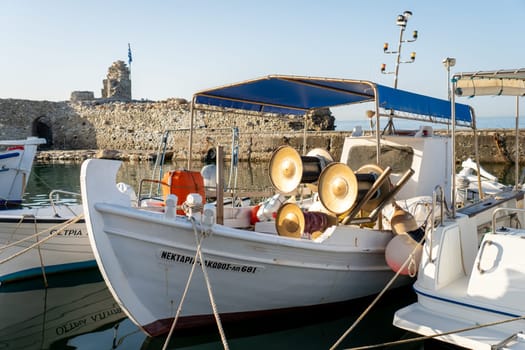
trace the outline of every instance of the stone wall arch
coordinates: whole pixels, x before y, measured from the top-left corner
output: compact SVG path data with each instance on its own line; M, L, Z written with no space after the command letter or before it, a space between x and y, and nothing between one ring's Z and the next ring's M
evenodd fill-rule
M53 144L53 132L49 118L44 115L37 117L33 122L32 127L32 136L43 138L47 141L45 145L41 145L39 148L43 149L47 149L52 148Z

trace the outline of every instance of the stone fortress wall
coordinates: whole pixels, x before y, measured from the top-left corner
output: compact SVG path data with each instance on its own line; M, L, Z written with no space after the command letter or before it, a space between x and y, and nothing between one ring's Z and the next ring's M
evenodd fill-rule
M142 151L155 151L159 146L159 142L166 131L170 130L170 139L169 146L181 157L185 157L184 151L188 145L188 130L190 123L189 103L180 99L172 99L154 102L89 101L65 102L33 101L9 99L0 99L0 139L19 139L32 135L46 138L49 143L40 149L69 150L100 149ZM241 148L246 147L241 153L241 158L246 159L247 149L251 145L252 153L265 152L275 146L273 141L266 145L257 139L265 136L278 139L280 144L284 140L302 136L303 119L285 116L277 117L270 116L262 117L256 114L240 116L234 113L225 113L221 111L196 111L194 124L198 129L195 134L195 144L199 153L206 152L201 147L209 147L213 144L221 144L228 148L231 143L232 127L239 127L241 136ZM317 124L312 127L320 130L323 126Z
M13 139L39 136L48 139L48 144L39 149L58 150L122 150L136 152L155 152L165 132L170 129L168 146L173 152L173 158L186 159L188 146L188 129L190 125L190 104L184 99L175 98L162 101L137 101L131 99L131 85L129 70L123 61L117 61L108 70L107 78L103 80L102 98L95 98L92 91L74 91L69 101L56 102L15 99L0 99L0 139ZM240 128L239 160L268 160L275 149L283 144L290 144L299 150L303 149L303 117L266 115L255 113L242 114L209 108L195 111L194 125L197 129L195 133L193 159L201 159L211 145L223 145L227 156L231 145L232 127ZM319 147L328 149L338 160L344 139L352 133L334 131L334 118L329 110L325 109L307 117L308 131L307 150ZM483 161L508 162L514 151L514 134L512 130L483 130L480 134L480 153ZM472 133L463 131L457 138L458 159L472 157Z

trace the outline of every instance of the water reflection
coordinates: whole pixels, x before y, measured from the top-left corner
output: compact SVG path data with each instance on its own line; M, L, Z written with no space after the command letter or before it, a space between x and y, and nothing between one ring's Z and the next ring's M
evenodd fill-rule
M369 297L346 303L336 308L331 308L310 312L296 313L276 318L272 318L228 326L224 326L228 344L231 349L306 349L330 349L370 304L373 298ZM388 292L371 311L345 339L341 342L340 349L375 344L399 339L405 337L406 332L392 326L393 315L396 310L416 300L410 286ZM196 332L179 335L175 334L169 343L169 349L217 349L223 347L217 329L210 329L207 333ZM165 337L147 338L141 349L155 350L161 348L165 341ZM421 346L421 344L412 344L411 346ZM401 349L409 349L414 347L404 347Z
M113 298L102 279L98 269L93 269L80 272L72 273L49 277L50 288L43 289L41 281L37 280L8 284L3 286L0 295L0 304L2 308L0 315L0 349L38 349L61 348L60 344L65 344L69 338L96 330L125 318L125 315Z
M3 286L0 295L0 348L5 349L142 349L155 350L163 348L166 337L149 338L129 320L109 292L97 268L49 277L50 288L41 289L41 281L18 282ZM285 315L277 318L269 317L255 321L223 325L228 344L231 349L328 349L337 341L370 304L373 298L368 297L346 303L335 308L328 308ZM393 313L398 309L415 301L415 295L410 287L403 287L386 293L383 297L341 344L341 348L375 344L405 338L407 333L391 325ZM221 349L223 345L216 327L210 327L191 331L175 332L169 342L168 349ZM415 349L421 347L419 342L398 349Z
M230 349L305 349L328 349L337 341L369 305L373 298L369 297L347 303L337 308L330 308L313 312L296 313L276 318L269 317L255 321L223 325L227 344ZM398 309L414 301L415 297L410 287L405 287L386 293L375 307L342 342L339 348L344 348L368 345L391 341L407 337L407 332L391 326L393 313ZM162 349L166 341L166 337L147 338L128 318L109 324L99 330L75 336L64 342L69 348L84 349L97 349L102 348L155 350ZM211 327L174 333L168 344L168 349L190 349L194 350L221 349L223 345L216 327ZM397 349L419 349L422 344L418 342Z

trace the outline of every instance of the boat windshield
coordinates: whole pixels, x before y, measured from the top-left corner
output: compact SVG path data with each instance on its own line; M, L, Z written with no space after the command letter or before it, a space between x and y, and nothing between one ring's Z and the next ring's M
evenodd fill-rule
M410 169L413 162L414 150L408 146L381 144L380 164L391 166L393 173L404 173ZM346 162L346 164L352 169L358 169L365 165L375 163L377 153L377 149L376 145L355 145L350 148Z

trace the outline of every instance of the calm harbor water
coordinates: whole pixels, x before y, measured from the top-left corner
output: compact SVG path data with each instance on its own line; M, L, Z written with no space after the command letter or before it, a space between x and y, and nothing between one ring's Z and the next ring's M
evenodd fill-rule
M113 299L97 269L56 276L49 281L52 288L40 289L41 281L13 285L0 291L0 348L5 349L162 349L166 338L148 338L131 322ZM342 308L318 313L305 313L247 323L224 326L230 349L329 349L345 332L369 305L373 298L367 298L347 304ZM339 348L351 348L408 338L414 336L392 326L393 315L396 310L415 301L415 296L409 287L387 293L371 311L345 339ZM36 163L34 167L24 200L26 204L45 205L48 201L48 193L55 188L79 193L79 180L80 164L74 163L58 164L44 164ZM193 332L175 333L169 344L169 349L219 349L223 347L217 330L212 328ZM270 186L267 174L267 164L254 164L240 163L238 185L244 188L262 188ZM154 163L123 163L117 179L136 187L140 178L151 178ZM508 184L514 181L512 167L487 164L483 166ZM441 344L417 342L387 349L441 349ZM185 165L174 163L169 168L179 168Z

